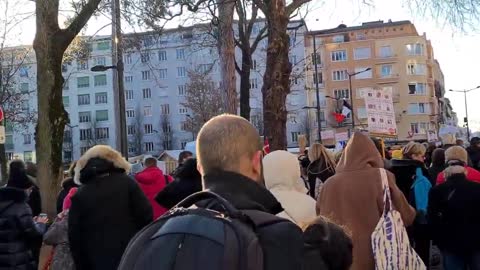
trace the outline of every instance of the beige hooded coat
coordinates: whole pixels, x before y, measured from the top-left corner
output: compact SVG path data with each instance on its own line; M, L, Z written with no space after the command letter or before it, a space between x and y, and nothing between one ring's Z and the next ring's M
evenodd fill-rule
M323 187L317 205L317 212L323 216L330 218L333 222L345 227L347 231L351 233L353 244L353 259L352 270L375 270L371 240L371 235L379 220L384 208L380 170L383 166L383 161L373 142L366 136L360 133L355 133L347 145L344 153L336 169L336 174L327 181ZM387 172L394 208L400 212L406 226L410 225L414 220L416 212L408 203L406 199L395 183L394 175Z
M278 214L277 216L288 219L300 226L307 224L313 221L316 217L315 207L316 203L314 199L307 194L307 190L301 177L300 167L299 162L296 156L286 151L274 151L266 156L263 160L265 183L267 188L282 205L284 211Z

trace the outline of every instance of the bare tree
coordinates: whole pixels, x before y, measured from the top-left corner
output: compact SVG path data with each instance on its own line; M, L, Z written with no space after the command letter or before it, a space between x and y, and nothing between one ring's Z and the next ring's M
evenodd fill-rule
M311 120L309 116L309 114L308 112L304 114L304 117L302 117L299 123L301 134L304 134L306 139L309 144L310 142L310 138L312 130L312 125Z
M42 195L42 204L47 212L51 214L55 213L55 201L62 177L62 147L65 124L69 122L67 113L64 108L62 101L62 88L64 81L61 68L63 56L68 47L86 24L90 18L98 8L101 0L72 1L75 8L75 13L67 27L61 28L58 22L60 4L60 0L49 0L47 1L35 1L36 23L36 33L33 45L36 54L37 64L38 119L35 136L38 165L38 178Z
M263 136L264 134L264 128L263 117L263 113L260 111L256 111L252 116L250 119L250 123L251 122L253 126L255 126L259 133L259 134Z
M188 73L189 82L187 84L187 91L185 95L185 101L181 104L190 111L190 116L188 119L188 130L196 134L200 129L208 120L217 115L222 113L223 109L221 95L221 91L215 84L208 73L200 71L190 70Z

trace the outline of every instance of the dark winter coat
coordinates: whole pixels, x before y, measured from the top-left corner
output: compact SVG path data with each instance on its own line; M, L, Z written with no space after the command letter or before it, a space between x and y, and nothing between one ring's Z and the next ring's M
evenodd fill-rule
M328 169L324 160L320 158L320 160L313 161L308 167L307 171L308 175L309 189L309 194L313 197L315 197L316 180L318 177L321 181L326 182L329 178L335 174L335 170L333 169Z
M56 207L57 213L59 213L63 211L63 202L65 198L68 194L71 188L76 187L78 187L77 183L76 185L73 178L66 178L62 183L62 189L59 193L57 197Z
M57 218L47 231L44 236L44 243L51 246L54 246L54 255L49 270L74 270L75 268L74 262L72 256L68 239L68 215L61 218Z
M252 180L239 174L231 172L219 171L204 176L204 187L222 196L240 210L257 210L269 213L275 215L283 211L281 205L269 191ZM302 269L302 264L303 256L302 252L303 246L303 236L299 227L293 223L287 222L283 222L276 224L258 229L257 234L263 250L265 270L295 270Z
M480 184L467 180L464 174L456 174L448 178L446 182L435 187L430 191L428 212L429 222L431 225L434 238L433 240L437 243L441 250L445 250L450 252L463 254L473 251L480 251L480 246L477 244L480 243L480 213L477 206L480 205Z
M40 238L47 228L44 224L36 224L33 220L32 212L27 203L27 196L24 190L8 187L0 188L0 270L37 270L36 262L32 254L31 247L31 241Z
M196 159L188 159L181 168L176 174L176 179L165 187L161 192L159 192L155 198L156 202L164 207L169 209L173 207L181 201L190 195L197 192L202 191L201 176L197 169L197 164Z
M480 147L472 146L471 146L467 148L467 151L473 168L479 171L480 171Z
M75 182L81 185L77 192L72 198L72 204L69 214L69 238L71 250L77 270L113 270L117 268L124 250L133 236L141 229L152 221L152 207L135 181L126 175L130 168L130 164L116 151L107 146L98 145L88 150L78 161L75 170Z
M156 219L165 213L167 209L158 204L154 199L157 194L165 188L167 182L166 177L161 170L157 167L147 167L141 172L136 174L135 177L140 187L149 201L152 207L153 211L153 218Z
M432 186L436 185L434 180L430 179L429 174L427 169L423 163L419 161L408 159L397 160L396 158L391 161L391 166L390 171L395 175L396 183L398 187L402 192L409 202L414 206L414 196L411 188L415 180L416 174L416 169L420 167L422 170L424 176L428 178L431 182Z

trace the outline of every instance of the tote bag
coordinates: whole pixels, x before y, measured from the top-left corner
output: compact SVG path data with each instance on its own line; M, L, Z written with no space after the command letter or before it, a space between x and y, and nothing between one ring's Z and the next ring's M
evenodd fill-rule
M375 263L375 268L378 270L426 270L426 266L410 245L406 230L400 214L397 210L393 209L387 175L385 169L380 169L383 191L383 196L384 208L383 213L374 231L371 236L372 246Z

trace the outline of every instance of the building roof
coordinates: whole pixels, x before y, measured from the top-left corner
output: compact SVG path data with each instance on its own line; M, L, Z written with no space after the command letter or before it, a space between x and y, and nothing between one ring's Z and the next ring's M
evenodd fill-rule
M181 152L185 150L166 150L157 158L160 159L165 155L167 155L175 160L178 160L178 158Z
M373 29L383 27L388 27L404 25L412 24L411 21L407 20L399 21L395 21L395 22L390 20L387 22L382 21L384 20L378 20L380 21L365 22L361 24L363 25L357 26L353 26L349 27L344 24L340 24L338 27L330 29L311 31L307 34L314 35L325 35L339 33L343 33L353 31L369 29Z

